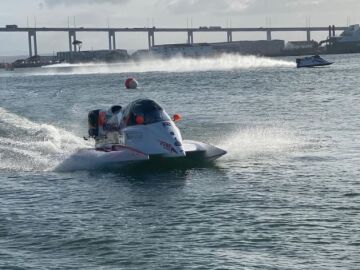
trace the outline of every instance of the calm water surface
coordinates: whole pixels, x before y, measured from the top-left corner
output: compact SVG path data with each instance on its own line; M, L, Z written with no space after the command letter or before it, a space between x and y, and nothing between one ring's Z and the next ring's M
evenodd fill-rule
M360 88L360 55L326 56L336 64L326 68L296 69L292 59L265 59L253 57L224 56L219 59L154 61L141 64L113 65L82 65L0 72L0 269L327 269L359 269L360 261ZM152 98L162 104L169 114L178 113L183 116L178 125L185 138L209 142L228 150L228 154L211 165L201 165L194 168L153 166L128 169L93 170L93 164L85 164L85 170L56 170L57 166L78 149L91 146L81 138L87 131L87 110L107 107L115 103L124 105L138 97ZM133 91L124 91L123 80L134 75L140 83L140 89Z

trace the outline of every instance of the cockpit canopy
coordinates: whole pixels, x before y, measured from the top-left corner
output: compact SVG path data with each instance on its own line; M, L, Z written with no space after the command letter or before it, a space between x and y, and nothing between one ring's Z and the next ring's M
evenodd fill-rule
M137 117L142 117L143 120L141 124L149 124L165 121L171 121L171 119L161 106L154 101L149 99L139 99L132 102L123 110L122 123L121 123L123 127L131 126L140 124L137 120Z

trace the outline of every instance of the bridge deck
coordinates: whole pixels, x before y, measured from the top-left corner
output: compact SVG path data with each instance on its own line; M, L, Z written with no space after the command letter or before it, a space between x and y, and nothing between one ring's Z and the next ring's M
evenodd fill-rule
M230 31L233 32L265 32L269 31L274 32L285 32L308 31L328 31L330 27L274 27L268 28L264 27L234 28L213 28L209 27L205 28L204 27L196 28L158 28L154 27L134 28L108 28L102 27L98 28L78 27L74 28L56 27L39 27L35 28L29 27L22 27L12 28L0 27L0 32L28 32L32 31L41 32L67 32L71 31L80 32L110 32L108 31L117 32L147 32L151 31L156 32L190 32L188 31L197 32L226 32ZM347 29L347 27L335 27L335 30L343 30Z

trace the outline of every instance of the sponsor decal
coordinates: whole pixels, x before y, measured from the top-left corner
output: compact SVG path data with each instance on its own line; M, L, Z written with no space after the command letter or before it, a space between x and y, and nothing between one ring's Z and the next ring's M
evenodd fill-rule
M175 141L174 145L179 147L182 146L181 142L178 141L176 137L175 139Z
M174 149L172 145L168 143L163 141L159 141L161 146L166 150L171 153L176 153L177 155L177 151Z

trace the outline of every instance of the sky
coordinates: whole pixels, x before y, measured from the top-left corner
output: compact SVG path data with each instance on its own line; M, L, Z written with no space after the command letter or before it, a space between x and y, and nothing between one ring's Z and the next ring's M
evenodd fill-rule
M209 26L256 27L305 26L309 24L313 26L326 26L334 24L340 26L351 24L360 23L360 0L355 0L0 0L0 25L15 24L19 26L58 27L76 26L81 27L141 27L151 26L162 27L190 27ZM0 55L28 55L27 33L0 33ZM38 54L51 54L60 51L68 50L68 40L67 33L37 33ZM116 48L130 50L147 49L147 33L116 33ZM83 50L108 49L107 33L78 33L76 38L83 42ZM155 44L185 43L187 38L186 33L155 33ZM194 42L220 42L226 40L226 33L199 33L194 35ZM258 40L267 38L265 33L237 33L233 35L233 40ZM305 33L273 33L272 39L297 40L303 40L307 37ZM313 33L312 38L316 40L326 39L327 33Z

